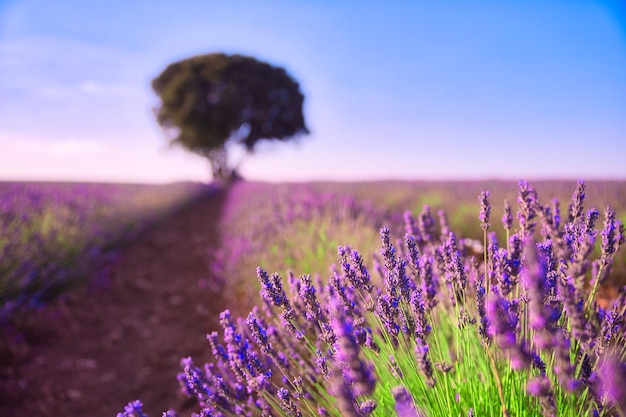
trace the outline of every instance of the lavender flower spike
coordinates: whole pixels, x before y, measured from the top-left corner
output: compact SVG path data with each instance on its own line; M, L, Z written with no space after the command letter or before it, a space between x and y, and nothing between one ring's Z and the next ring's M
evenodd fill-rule
M490 216L491 208L490 204L488 200L489 195L489 191L482 191L479 196L478 199L480 203L480 212L479 219L481 222L481 228L485 231L490 227L489 220Z
M504 213L502 219L502 223L505 230L510 231L512 227L513 218L512 215L511 206L508 200L504 200Z
M520 236L523 237L532 234L536 225L535 219L536 215L535 209L537 205L537 195L535 190L531 187L529 185L527 181L519 181L519 193L517 199L519 205L519 209L517 215L520 227Z
M360 349L354 335L354 330L352 317L347 316L343 313L343 309L338 301L332 299L334 312L332 323L337 339L335 348L337 359L345 365L344 371L352 385L352 391L356 396L373 394L376 385L376 381L371 364L363 360L359 357Z
M280 406L286 413L290 417L302 417L302 414L293 400L291 395L289 391L285 388L280 388L277 392L277 396L280 401Z
M556 417L557 413L554 396L549 379L545 376L540 376L532 379L528 382L527 387L528 393L538 398L541 406L544 417Z
M396 403L396 412L398 417L425 417L424 414L417 410L412 397L410 393L406 387L402 386L397 386L392 389L392 394Z
M604 355L600 359L598 368L598 372L604 393L609 401L617 407L621 413L620 416L626 415L626 365L619 361L619 352L611 352Z
M123 413L117 413L117 417L149 417L142 410L143 404L138 400L130 402L126 405Z
M582 221L583 207L583 203L585 196L585 184L583 180L578 180L577 187L572 196L572 201L569 207L569 221L572 222Z

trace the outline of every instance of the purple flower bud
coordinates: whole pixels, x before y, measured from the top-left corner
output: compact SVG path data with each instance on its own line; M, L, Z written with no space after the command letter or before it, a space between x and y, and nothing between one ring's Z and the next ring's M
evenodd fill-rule
M312 283L311 276L307 274L300 277L299 297L304 302L305 310L305 316L308 321L316 322L322 318L321 308L316 296L316 291L315 287Z
M480 210L479 219L481 222L481 227L485 232L490 226L489 222L491 207L488 199L489 195L489 191L482 191L478 198L480 205Z
M289 391L286 388L282 387L277 390L277 396L280 401L280 405L281 409L285 411L289 417L302 417L302 414L298 408L291 395Z
M491 343L492 338L488 330L489 325L485 307L486 293L483 276L479 271L478 273L477 263L474 258L472 265L476 278L475 287L477 308L480 320L479 333L483 343L487 345Z
M524 181L519 181L519 193L517 199L519 205L519 209L517 215L520 226L520 234L522 238L533 233L536 224L534 220L536 216L535 208L537 207L537 198L536 191L528 185L528 182Z
M418 410L415 405L412 396L405 386L398 386L393 388L392 389L392 394L396 403L395 409L398 417L424 417L424 414L419 411Z
M335 346L336 358L346 366L347 379L352 385L352 393L357 396L372 394L375 388L376 381L371 364L360 358L360 348L354 337L354 332L353 321L351 317L346 317L336 305L332 321L337 337L337 341Z
M420 266L419 275L422 291L426 304L429 309L433 309L437 305L438 301L436 297L437 295L437 284L433 274L433 261L432 257L422 257L420 261Z
M486 311L489 322L489 331L491 336L494 337L501 349L509 353L510 360L510 364L513 369L523 369L529 366L532 360L532 355L523 343L517 343L515 334L516 322L511 322L516 319L512 308L512 304L505 298L498 294L496 287L493 287L487 303Z
M257 270L257 274L258 278L261 283L261 294L263 298L275 306L280 307L288 308L289 304L288 299L282 285L279 274L272 274L270 277L262 268L258 267Z
M376 408L378 404L375 400L370 399L361 403L359 407L359 411L362 416L369 416Z
M528 393L538 398L543 412L544 417L556 417L556 406L553 391L549 379L545 376L541 376L530 379L527 385L527 389Z
M450 233L450 229L448 219L445 211L443 210L438 210L437 215L438 213L440 228L440 234L442 238L442 240L446 238L449 234Z
M130 402L126 405L123 413L118 413L116 417L149 417L142 410L143 404L138 400Z
M350 388L349 382L344 379L341 368L337 366L332 368L331 373L331 383L328 391L337 398L337 405L342 416L349 417L360 417L360 413L353 393Z
M367 269L364 264L363 260L359 253L355 250L350 251L350 259L355 270L356 271L357 279L363 289L365 289L370 294L373 288L373 287L370 283L371 277Z
M579 221L582 221L583 206L583 202L585 197L585 184L583 180L578 180L577 187L572 196L571 202L569 208L569 222L572 223Z
M419 216L418 221L418 228L421 236L424 242L429 242L434 243L435 237L435 222L431 214L429 205L424 205L423 209Z
M609 352L602 356L598 363L598 373L602 386L602 391L609 401L622 411L626 410L626 363L620 360L619 352Z
M504 200L504 212L503 216L501 220L504 228L506 229L504 230L510 231L512 227L513 218L512 213L511 206L508 200Z
M399 316L399 310L397 302L388 295L383 293L378 299L377 310L378 314L386 329L391 336L398 337L400 326L398 322Z
M416 342L415 351L419 369L426 379L426 384L430 387L434 387L436 381L433 375L433 366L431 361L428 356L429 351L429 347L425 339L416 336L415 340Z
M620 223L615 218L615 211L607 206L604 215L605 215L604 226L601 235L601 255L599 261L598 261L600 269L602 272L602 276L595 278L599 280L599 284L602 284L607 275L606 270L610 267L613 262L613 257L620 245L618 240L619 228Z
M415 335L423 338L430 333L431 327L428 323L426 316L425 302L423 298L421 289L416 289L411 293L410 304L411 311L415 322Z

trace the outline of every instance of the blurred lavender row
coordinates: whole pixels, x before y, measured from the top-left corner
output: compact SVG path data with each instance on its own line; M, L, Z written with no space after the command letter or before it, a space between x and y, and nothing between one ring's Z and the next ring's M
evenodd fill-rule
M180 183L161 186L153 185L70 183L0 183L0 323L4 322L20 309L38 307L60 295L69 287L99 271L115 253L115 249L124 241L131 239L154 222L207 191L206 185L194 183Z

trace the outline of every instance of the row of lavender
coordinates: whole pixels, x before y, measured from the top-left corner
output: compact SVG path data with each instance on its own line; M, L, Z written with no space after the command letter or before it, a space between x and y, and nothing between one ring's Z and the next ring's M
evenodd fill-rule
M36 307L59 295L69 287L94 272L121 241L131 237L182 202L189 201L203 191L205 187L199 184L183 183L164 186L73 183L17 183L0 183L0 322L7 320L19 309L26 307Z
M224 336L214 332L207 336L215 361L198 368L190 357L182 360L183 372L178 376L184 393L197 399L202 410L198 416L358 416L396 414L400 416L497 415L537 416L626 415L626 292L605 309L596 302L597 289L609 278L614 258L624 242L624 227L611 208L605 208L603 224L598 228L599 210L584 210L585 186L580 182L564 215L557 203L543 204L528 183L519 182L516 228L510 204L504 204L502 222L507 238L499 241L492 232L489 193L481 192L479 217L486 249L479 259L469 254L448 226L445 215L440 215L439 228L427 207L416 217L405 213L406 234L400 245L393 243L388 227L380 231L381 250L369 268L357 250L339 246L338 261L326 283L317 276L288 274L286 284L278 274L269 275L260 267L257 271L263 303L242 320L225 311L220 317ZM132 402L117 417L144 416L140 402ZM592 254L597 240L601 249L598 257ZM174 410L162 415L175 416Z

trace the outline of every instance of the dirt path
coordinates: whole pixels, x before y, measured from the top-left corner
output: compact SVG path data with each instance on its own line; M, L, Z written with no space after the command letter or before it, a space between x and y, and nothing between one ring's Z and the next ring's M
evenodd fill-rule
M206 284L211 282L207 265L211 250L219 245L217 226L226 191L218 191L179 213L143 236L123 250L117 263L113 267L105 287L79 294L39 315L19 356L20 367L4 369L0 377L0 416L67 416L114 417L129 400L141 399L150 417L160 417L162 411L172 408L182 411L192 406L179 392L176 375L180 370L179 361L182 356L192 356L198 361L208 359L208 345L204 337L208 331L217 329L217 314L225 308L220 301L219 288L210 288Z

